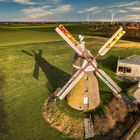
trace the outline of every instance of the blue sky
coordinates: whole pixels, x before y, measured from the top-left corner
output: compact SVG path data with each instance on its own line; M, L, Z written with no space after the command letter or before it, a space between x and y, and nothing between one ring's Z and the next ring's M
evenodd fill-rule
M68 20L77 21L85 20L106 21L112 21L110 20L117 21L136 21L134 22L140 21L140 0L139 1L125 0L0 0L0 21L70 21Z

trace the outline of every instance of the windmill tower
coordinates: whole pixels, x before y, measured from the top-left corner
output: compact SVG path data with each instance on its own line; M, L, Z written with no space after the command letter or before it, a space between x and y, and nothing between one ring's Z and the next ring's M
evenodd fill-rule
M116 97L120 97L120 94L119 94L121 90L119 86L101 69L97 66L96 58L100 56L101 56L105 55L116 42L122 37L125 32L121 26L117 31L101 48L95 55L92 55L89 50L85 48L85 44L83 40L84 38L83 36L79 35L80 42L76 41L68 31L63 25L60 25L60 26L56 28L56 30L65 41L74 49L75 53L75 57L73 65L74 71L73 70L73 75L67 83L62 88L57 94L56 96L61 100L63 100L66 96L67 100L67 103L72 107L78 110L88 111L94 109L98 106L100 102L100 98L98 84L96 77L97 75L104 83L104 84L108 86L113 92Z
M98 84L97 80L93 72L94 69L90 66L84 70L84 74L82 78L79 81L74 87L71 91L69 95L68 93L67 100L68 104L72 105L70 106L72 107L79 110L88 110L96 108L99 105L100 101L99 91ZM84 62L84 58L80 56L76 53L75 54L73 64L73 74L79 70L82 66L82 64L86 64ZM79 43L82 48L85 48L85 42L83 41L84 37L85 36L79 35ZM85 50L89 52L89 57L91 57L92 56L88 50ZM94 102L89 102L89 100L91 100ZM75 100L72 99L75 98ZM83 98L84 95L84 100ZM84 105L83 103L84 101Z

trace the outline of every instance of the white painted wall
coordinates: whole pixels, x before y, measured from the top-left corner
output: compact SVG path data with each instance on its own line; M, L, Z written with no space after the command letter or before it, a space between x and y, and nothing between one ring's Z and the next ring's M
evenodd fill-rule
M118 75L116 76L127 76L136 77L140 77L140 65L130 64L126 63L118 62L116 74ZM126 67L130 67L132 69L131 72L132 73L127 73L119 72L119 66Z

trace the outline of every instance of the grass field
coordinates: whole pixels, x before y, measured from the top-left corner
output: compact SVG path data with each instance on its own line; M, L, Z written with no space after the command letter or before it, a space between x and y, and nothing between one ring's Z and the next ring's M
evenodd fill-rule
M41 25L33 27L27 27L22 25L17 27L12 28L7 26L1 26L0 29L0 140L47 140L45 139L54 140L63 140L67 138L49 126L45 121L42 116L42 106L45 100L51 92L57 87L58 87L66 82L70 76L72 68L73 51L57 34L54 30L54 26L48 27L41 27ZM130 86L126 83L119 82L115 77L115 73L117 58L120 57L124 57L135 54L140 54L140 44L135 42L121 41L105 56L98 59L98 62L101 68L102 68L119 84L124 92L127 86ZM32 50L38 51L39 49L42 50L43 54L40 61L41 65L39 79L37 80L32 77L35 63L35 57L22 52L22 49L32 54ZM107 38L88 37L90 38L86 38L86 44L93 54L95 52L107 41ZM113 96L109 89L100 81L99 82L102 103L101 106L108 103L108 102ZM87 27L86 25L67 25L69 30L75 35L86 33Z

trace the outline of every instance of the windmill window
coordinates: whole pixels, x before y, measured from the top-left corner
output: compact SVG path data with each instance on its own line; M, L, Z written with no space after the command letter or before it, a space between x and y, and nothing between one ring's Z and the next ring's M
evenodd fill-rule
M123 72L126 73L127 72L127 68L125 66Z
M127 73L131 73L131 68L129 66L127 69Z
M119 72L127 73L131 73L131 70L133 70L129 67L124 67L120 66L118 70L119 70Z
M120 66L119 67L119 72L123 72L124 67Z

